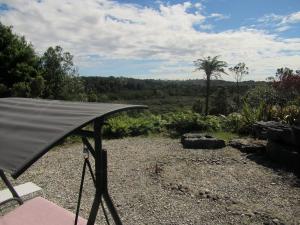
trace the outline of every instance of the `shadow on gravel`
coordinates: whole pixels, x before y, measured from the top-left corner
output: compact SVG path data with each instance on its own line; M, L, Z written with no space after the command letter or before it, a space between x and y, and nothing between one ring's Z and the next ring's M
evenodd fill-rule
M300 171L290 168L279 163L271 161L267 156L266 154L253 153L249 153L246 157L251 160L261 165L272 169L277 173L282 176L284 180L288 180L288 181L291 185L296 187L300 187ZM297 178L298 179L288 179L283 172L290 172L294 174Z

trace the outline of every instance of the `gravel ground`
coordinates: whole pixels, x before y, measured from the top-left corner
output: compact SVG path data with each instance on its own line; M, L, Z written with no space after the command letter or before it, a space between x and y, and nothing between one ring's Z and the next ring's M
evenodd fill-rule
M184 150L178 140L165 138L127 138L125 139L104 141L104 148L108 149L109 171L109 190L124 224L132 225L151 224L181 225L210 224L300 224L300 181L294 174L279 170L275 170L251 159L244 154L235 149L228 147L218 150ZM14 183L22 183L31 181L43 188L44 197L71 211L75 212L83 160L81 144L74 144L67 146L60 146L48 153ZM94 193L94 189L89 175L87 174L80 215L87 218ZM100 211L96 224L106 224L103 219L103 213Z

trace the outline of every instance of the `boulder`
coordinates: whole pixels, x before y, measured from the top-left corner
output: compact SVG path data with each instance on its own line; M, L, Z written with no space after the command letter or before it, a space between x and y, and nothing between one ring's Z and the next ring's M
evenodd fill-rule
M299 147L298 150L299 153L300 151L300 126L294 126L292 127L294 139L294 144Z
M289 145L284 145L277 142L271 141L269 140L266 147L267 154L271 160L285 166L300 172L300 154L298 151L298 147L293 146Z
M272 128L268 128L267 132L267 136L268 140L274 141L285 144L292 145L294 144L294 140L292 128L287 126L285 127L281 126L283 127Z
M267 141L263 140L254 139L250 138L245 138L241 139L234 139L230 141L229 141L228 145L234 148L236 148L243 152L249 153L264 152L265 152L266 148Z
M184 134L181 139L181 142L184 148L195 149L214 149L221 148L225 147L225 141L223 140L217 139L211 136L206 134L196 133L186 133L188 134Z
M260 121L255 123L254 122L253 129L253 135L257 138L263 139L267 139L267 135L268 129L273 128L277 129L286 127L285 125L279 122L275 121Z
M259 121L261 122L256 122L253 126L253 128L254 136L261 139L266 139L280 143L290 145L300 146L300 127L298 126L294 126L292 127L286 124L274 121L269 121L265 122L263 121Z

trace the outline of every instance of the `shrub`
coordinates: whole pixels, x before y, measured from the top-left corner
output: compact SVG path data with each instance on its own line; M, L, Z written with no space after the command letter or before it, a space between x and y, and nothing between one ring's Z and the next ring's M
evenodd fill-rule
M222 128L224 129L222 130L234 132L239 132L239 131L241 128L243 122L242 121L242 115L239 113L232 113L223 119Z
M104 136L111 138L118 138L130 136L147 135L153 133L157 133L162 131L163 123L163 122L160 118L160 116L156 116L152 115L148 116L142 115L138 117L131 117L125 114L118 116L109 119L106 126L104 126L104 128L103 132Z
M12 96L19 97L28 97L30 94L30 90L31 92L29 84L25 82L18 82L20 83L15 83L12 88L11 93L12 91Z
M166 124L166 128L170 131L176 132L176 133L180 134L193 131L215 131L220 129L221 128L220 121L219 117L215 116L204 116L194 112L190 111L184 111L180 112L170 113L163 115L163 119L167 122Z
M164 114L162 117L166 122L166 128L170 131L174 131L181 134L181 133L193 131L198 129L197 122L197 118L201 115L199 114L194 112L188 111L184 111L180 112L177 112Z
M295 122L300 120L300 107L299 107L295 105L290 105L285 107L273 106L271 110L271 116L272 120L280 121L285 123L292 124L290 125L297 123Z
M262 101L259 106L259 107L256 108L252 107L245 101L243 107L241 115L241 127L239 128L239 132L242 133L251 133L252 129L252 126L254 123L263 119L265 105Z

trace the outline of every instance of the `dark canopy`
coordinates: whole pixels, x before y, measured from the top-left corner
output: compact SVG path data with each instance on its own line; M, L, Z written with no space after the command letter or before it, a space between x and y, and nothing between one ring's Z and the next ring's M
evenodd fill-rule
M21 174L31 165L57 143L61 140L69 135L75 130L84 126L98 118L105 118L114 113L125 110L147 108L144 106L119 104L97 103L70 102L53 100L46 100L22 98L0 98L0 169L9 172L15 179Z

